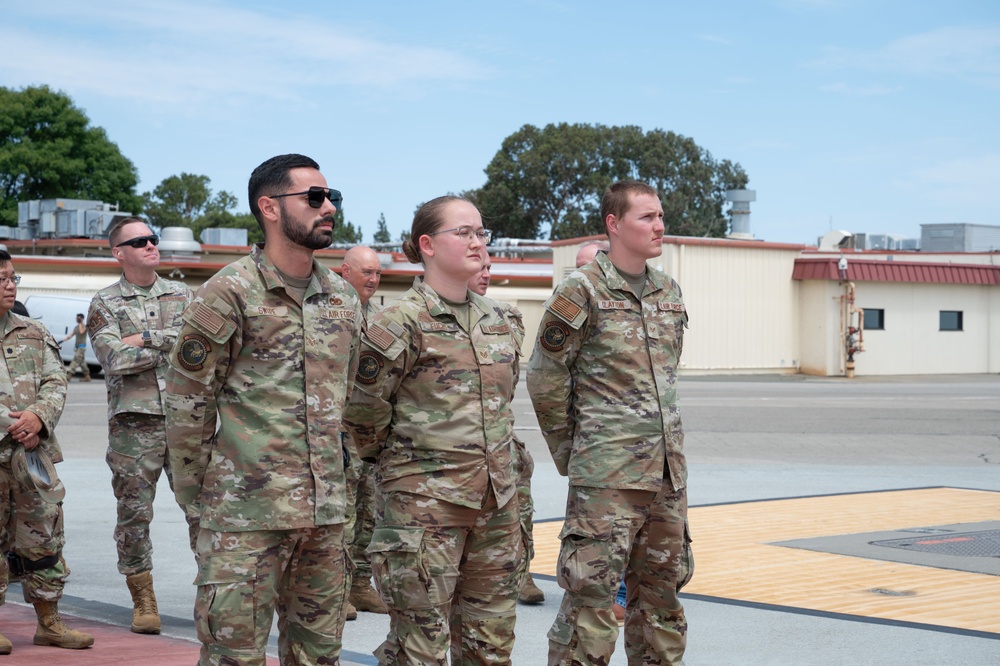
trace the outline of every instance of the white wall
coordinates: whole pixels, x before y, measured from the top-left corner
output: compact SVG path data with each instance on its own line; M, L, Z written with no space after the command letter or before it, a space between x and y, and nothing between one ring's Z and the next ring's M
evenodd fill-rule
M857 375L929 374L964 374L997 372L997 362L990 351L999 349L996 329L998 296L996 286L946 284L858 282L856 294L856 306L863 308L884 309L885 330L864 331L864 352L855 356ZM939 331L939 314L941 310L963 311L963 331Z

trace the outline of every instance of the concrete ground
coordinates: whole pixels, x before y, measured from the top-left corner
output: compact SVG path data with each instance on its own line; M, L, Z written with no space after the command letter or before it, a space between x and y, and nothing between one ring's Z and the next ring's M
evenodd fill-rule
M819 567L802 582L801 558L763 569L750 558L779 559L806 553L771 543L786 540L790 520L796 536L830 536L881 529L911 529L1000 519L1000 376L952 376L843 379L784 377L682 377L680 393L690 471L689 485L696 572L683 597L691 626L686 661L689 665L981 665L1000 664L1000 628L976 622L975 617L998 617L998 576L973 572L971 593L945 582L943 592L921 585L952 569L947 555L940 555L932 567L879 562L876 577L905 568L911 585L888 610L869 602L868 593L890 589L893 578L882 584L841 572L844 565L870 560L820 552ZM73 663L193 663L196 657L177 657L177 642L129 634L130 598L117 569L113 539L115 507L104 457L107 440L104 383L73 381L58 433L67 459L58 468L65 485L66 558L73 572L61 607L70 622L107 623L90 655L105 641L115 645L106 661L73 659ZM166 637L194 640L192 613L195 569L182 517L163 481L154 519L155 584ZM538 522L557 521L563 516L566 484L556 473L537 428L523 384L515 402L517 429L535 457L534 493ZM514 664L544 664L548 631L560 600L552 562L539 556L533 564L536 580L548 597L542 606L519 606ZM14 664L70 663L73 654L30 646L30 621L24 626L19 590L14 584L0 613L0 629L15 641ZM388 618L365 613L345 626L343 664L375 664L371 652L385 636ZM843 517L845 496L864 525L870 510L875 529L856 529L830 519ZM941 509L931 490L960 495L952 508ZM540 550L557 551L552 525L545 527ZM919 602L938 608L938 614L912 614L912 605ZM854 595L859 604L836 604L823 600ZM611 664L626 664L621 638ZM898 489L915 489L913 493L878 493ZM923 518L923 505L939 511ZM789 520L784 509L800 511Z

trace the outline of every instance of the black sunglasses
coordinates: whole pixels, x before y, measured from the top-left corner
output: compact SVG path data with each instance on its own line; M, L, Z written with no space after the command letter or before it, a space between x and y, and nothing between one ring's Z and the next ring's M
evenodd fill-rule
M152 243L153 246L157 246L160 238L156 235L150 235L148 236L142 236L134 238L130 240L124 241L116 245L116 247L121 247L127 245L138 250L146 247L147 242Z
M277 198L293 196L306 195L310 207L318 209L322 206L324 199L328 200L340 211L343 199L339 190L313 186L306 191L272 195L268 195L272 198Z

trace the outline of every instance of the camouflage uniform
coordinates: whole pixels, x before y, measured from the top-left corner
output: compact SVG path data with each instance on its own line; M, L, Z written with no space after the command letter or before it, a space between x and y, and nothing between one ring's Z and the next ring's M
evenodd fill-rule
M201 528L197 544L198 573L195 618L202 647L200 664L263 664L274 608L278 610L279 652L283 664L339 664L344 616L346 554L344 549L345 481L341 420L356 368L360 333L359 300L345 281L316 261L301 305L293 299L273 264L257 244L248 256L229 265L203 284L187 311L167 376L167 426L169 458L174 469L176 499L188 514L199 515Z
M11 458L17 442L5 435L0 442L0 543L8 544L26 571L21 580L23 596L26 602L57 602L62 597L65 581L70 572L61 555L65 543L62 504L52 504L42 500L35 489L22 482L12 470ZM43 326L34 320L8 312L0 321L4 361L0 367L0 404L13 411L28 410L38 416L44 427L40 434L41 446L55 463L62 461L61 449L54 435L54 430L64 407L67 379L56 342ZM0 552L0 606L5 600L9 576L7 558Z
M162 472L166 472L168 482L172 484L172 473L166 457L166 438L161 390L163 386L167 355L176 340L183 312L190 299L190 289L183 283L158 277L149 289L137 287L122 276L119 281L100 291L92 298L87 326L96 354L104 369L108 396L109 443L106 459L112 473L112 486L117 502L117 522L114 532L118 555L118 571L126 576L152 570L152 549L150 529L157 483ZM123 343L123 338L149 330L150 341L148 347L137 347ZM193 541L197 529L189 522L190 537Z
M448 617L453 598L461 604L463 662L507 664L513 644L516 600L525 566L512 459L512 415L509 407L517 345L497 303L469 292L469 332L432 288L421 282L374 317L363 341L355 390L345 420L355 433L361 456L376 461L376 476L381 510L369 549L376 585L390 612L390 633L376 652L381 664L446 664L449 645Z
M370 580L372 576L371 564L366 551L371 539L375 523L375 478L374 465L361 459L352 440L351 449L351 463L347 475L347 498L348 516L345 528L345 536L349 549L349 558L352 568L352 578L359 580ZM366 330L369 319L381 309L380 305L370 301L362 307L362 332Z
M569 477L569 493L558 568L558 582L566 592L549 637L549 664L608 663L619 631L611 609L624 569L628 588L625 641L629 664L680 663L684 649L687 624L677 593L690 577L693 565L687 528L686 463L682 450L683 432L676 395L676 374L687 316L678 285L664 273L648 268L641 303L604 253L598 259L568 276L547 302L527 376L529 392L545 439L560 473Z
M525 546L525 574L534 555L533 544L533 502L531 494L530 483L534 467L533 460L523 441L512 433L513 447L512 456L516 479L520 523ZM525 332L522 313L515 307L505 302L495 301L502 308L505 319L509 322L516 347L517 355L512 367L513 382L511 390L511 402L520 374L520 358ZM452 664L462 663L462 641L458 631L462 623L461 608L460 604L454 602L451 612L450 624L452 633L450 651Z
M77 368L81 369L84 379L90 380L90 371L85 359L87 335L86 328L82 334L79 331L80 326L78 325L73 329L76 333L74 343L75 347L74 356L67 370L67 374L72 376Z

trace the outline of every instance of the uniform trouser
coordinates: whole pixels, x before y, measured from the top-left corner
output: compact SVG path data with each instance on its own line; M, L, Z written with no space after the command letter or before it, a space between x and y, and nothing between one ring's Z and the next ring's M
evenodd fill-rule
M530 484L534 467L533 460L524 443L515 436L514 438L513 459L519 508L519 515L525 547L525 572L529 571L528 566L534 554L533 545L533 503ZM451 664L461 663L461 637L460 628L462 620L460 603L452 603L450 623L451 627ZM528 580L526 575L521 581Z
M453 599L461 608L461 664L509 664L513 646L517 596L521 586L526 563L517 500L513 498L500 508L491 489L481 508L464 507L430 497L402 492L387 492L380 497L382 510L369 549L376 586L390 613L390 631L385 641L375 652L380 664L426 666L447 664L450 639L449 617Z
M292 530L235 532L200 530L197 542L198 576L194 617L199 638L202 643L199 666L263 666L266 662L265 652L275 610L278 614L279 658L282 666L303 666L339 664L344 622L343 608L346 595L346 560L343 523Z
M624 570L628 589L625 628L625 646L629 664L680 664L685 649L687 624L678 593L694 572L687 523L687 490L674 491L668 478L658 492L570 486L558 565L558 581L565 593L555 621L549 634L549 665L609 663L619 633L612 607Z
M80 368L84 377L90 377L90 371L85 359L85 355L86 347L75 347L74 356L66 372L70 375L74 374L76 369Z
M153 504L161 472L165 471L171 490L173 486L172 475L166 455L165 417L159 415L132 413L122 413L114 416L109 423L109 447L105 458L112 472L112 486L117 502L117 521L113 536L117 546L119 572L126 576L152 570L152 544L150 538L150 524L153 518ZM191 546L193 551L197 532L196 519L188 519Z
M44 502L33 487L26 485L13 475L8 454L6 461L0 463L0 543L6 544L22 561L29 568L31 563L47 558L59 558L53 565L33 571L26 571L21 578L23 597L26 602L57 602L62 596L65 582L70 572L61 554L65 542L62 505ZM4 603L10 574L5 553L0 553L0 605Z
M354 579L367 581L372 577L371 565L366 551L370 542L375 523L375 483L374 464L362 461L358 456L353 456L347 474L347 496L348 512L345 535L348 546L349 561Z

